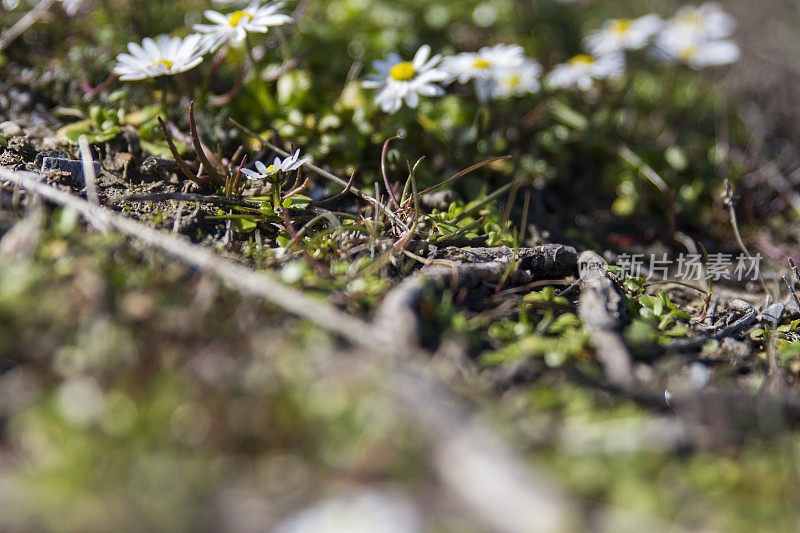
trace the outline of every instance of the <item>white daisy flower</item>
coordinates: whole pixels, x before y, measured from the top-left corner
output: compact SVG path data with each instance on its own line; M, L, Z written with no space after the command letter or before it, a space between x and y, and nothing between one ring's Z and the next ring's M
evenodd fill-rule
M420 95L427 96L441 96L445 91L437 84L447 78L447 72L437 67L441 60L441 55L430 56L431 48L427 45L423 45L419 49L411 62L404 61L396 54L390 54L387 59L373 62L373 68L378 72L369 76L362 83L362 87L379 89L374 102L385 112L392 114L399 110L403 102L411 108L416 108L418 104Z
M539 78L542 73L542 68L540 64L533 60L526 60L521 66L501 70L497 72L492 90L492 96L496 98L505 98L517 96L522 96L528 93L533 93L539 91L541 84Z
M731 34L735 27L735 22L731 16L725 13L715 4L709 3L698 8L690 7L681 9L655 39L656 55L667 61L680 61L696 68L735 63L740 58L740 50L736 43L724 38Z
M202 62L204 52L201 47L201 39L199 35L193 34L184 39L162 35L155 39L145 38L141 45L134 43L128 43L129 54L122 53L117 56L117 63L113 70L123 81L136 80L174 74L190 70Z
M252 2L245 8L227 15L211 10L204 11L204 16L214 24L195 24L193 29L203 34L203 41L207 50L213 52L225 43L240 44L244 41L248 33L266 33L269 27L282 25L292 21L292 17L276 12L283 6L285 2L276 2L263 6L259 6L259 2Z
M650 14L637 19L614 19L606 21L602 29L589 33L585 40L587 48L593 55L598 57L609 53L627 50L637 50L643 48L654 35L660 31L664 24L663 20L658 15Z
M667 61L678 61L683 62L695 68L701 68L728 64L736 62L740 56L740 49L734 41L724 39L710 40L694 39L682 32L663 32L656 41L657 54Z
M685 32L695 39L712 40L728 37L733 33L736 24L734 18L722 10L717 3L709 2L698 7L687 6L680 9L669 23L670 31L675 32Z
M550 88L577 88L584 91L589 90L594 84L594 80L617 78L624 74L625 68L624 57L622 53L613 53L598 57L594 57L587 54L579 54L570 59L565 63L555 66L547 77L547 83Z
M496 87L498 73L504 71L522 67L526 60L523 48L517 45L510 45L501 44L482 48L477 52L467 52L444 58L442 65L442 69L447 72L449 79L456 79L463 85L470 80L475 80L475 88L478 99L483 102L493 95Z
M299 149L293 154L288 156L282 160L278 157L275 158L272 164L268 166L264 163L260 161L255 162L256 171L248 169L240 169L248 180L258 180L280 173L287 173L296 170L311 160L309 156L301 158Z

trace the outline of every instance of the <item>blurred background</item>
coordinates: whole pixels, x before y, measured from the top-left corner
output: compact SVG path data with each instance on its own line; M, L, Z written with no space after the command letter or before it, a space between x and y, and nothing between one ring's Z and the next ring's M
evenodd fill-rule
M340 532L483 531L488 529L436 466L435 439L386 388L387 370L351 356L343 342L256 299L243 296L164 255L111 234L88 231L73 211L57 209L48 214L33 250L0 254L0 529L7 531L221 531ZM549 241L618 252L682 249L681 234L713 251L737 251L722 196L725 178L735 187L745 239L775 265L798 257L800 89L800 4L791 0L719 1L738 23L733 37L743 54L733 65L698 70L633 54L624 79L591 92L546 92L486 106L473 99L470 86L449 89L447 95L388 117L372 106L373 93L359 86L371 63L394 51L409 59L422 43L446 55L499 43L518 43L548 70L583 50L582 38L610 18L632 18L655 12L668 19L684 4L662 0L459 0L312 0L288 2L282 11L295 14L298 22L254 41L255 53L264 60L235 96L197 109L207 141L230 153L247 142L229 117L276 141L290 141L340 176L359 170L359 185L370 187L380 174L381 145L400 129L407 135L389 155L393 170L427 155L418 177L425 186L487 157L510 154L512 159L470 175L454 186L455 202L465 204L517 179L530 193L528 245ZM515 356L501 348L531 334L506 323L479 327L462 321L445 297L429 320L436 334L478 343L477 355L459 370L437 358L453 389L474 403L482 421L514 446L553 489L571 499L586 529L750 531L796 531L800 525L800 440L789 424L757 421L699 445L672 439L667 408L654 409L581 381L599 373L580 328L565 325L531 356L543 370L518 384L497 368ZM67 146L75 133L91 135L103 158L129 152L136 162L168 154L151 109L170 90L152 80L103 85L127 44L164 33L185 36L208 9L227 9L225 2L117 0L57 1L39 20L0 52L0 130L4 143L24 132L41 148ZM341 305L365 318L390 284L377 278ZM209 90L219 97L234 88L244 52L232 49L230 61L221 65ZM338 297L347 292L284 268L278 271L286 283ZM0 236L24 214L11 192L4 190L0 199ZM3 1L0 29L12 28L36 3ZM659 190L619 150L625 147L666 182L669 192ZM792 384L800 371L800 351L787 346L781 356ZM514 243L503 225L484 224L490 245ZM246 253L245 238L230 250L256 266L270 261ZM186 132L185 99L177 101L173 121ZM760 369L764 363L759 350L742 356ZM201 70L186 74L191 87L205 82ZM738 380L737 371L722 368L720 379ZM546 293L540 300L558 306Z

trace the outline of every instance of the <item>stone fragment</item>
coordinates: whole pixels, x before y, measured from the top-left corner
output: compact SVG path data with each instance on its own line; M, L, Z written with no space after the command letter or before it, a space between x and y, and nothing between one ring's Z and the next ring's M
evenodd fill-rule
M81 161L54 157L44 157L42 161L41 172L52 171L58 171L69 174L74 182L80 185L84 184L83 166ZM100 175L101 168L98 162L94 162L94 168L96 177Z

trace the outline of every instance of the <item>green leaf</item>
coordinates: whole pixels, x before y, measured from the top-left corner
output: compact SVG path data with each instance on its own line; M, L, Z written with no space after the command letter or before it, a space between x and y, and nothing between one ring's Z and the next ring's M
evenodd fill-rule
M232 221L234 228L241 233L248 233L254 231L257 227L257 223L256 223L250 219L244 218L234 218Z
M140 143L143 149L144 149L150 154L157 157L167 159L171 159L172 157L171 153L168 147L165 145L158 144L141 139ZM180 149L176 142L176 147L180 152Z

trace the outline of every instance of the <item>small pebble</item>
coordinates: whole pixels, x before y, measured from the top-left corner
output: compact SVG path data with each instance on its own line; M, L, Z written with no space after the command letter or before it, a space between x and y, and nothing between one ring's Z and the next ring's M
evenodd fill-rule
M23 133L22 129L19 125L14 122L10 121L5 121L0 124L0 135L6 138L22 135Z
M70 174L73 180L80 184L84 184L83 166L81 161L62 158L43 157L41 171L43 172L55 170ZM99 177L101 168L98 162L94 162L95 175Z
M54 150L60 148L62 145L62 143L57 136L46 136L41 141L41 148L45 150Z
M761 314L761 322L778 322L781 318L785 309L785 305L781 303L776 303L766 308Z

